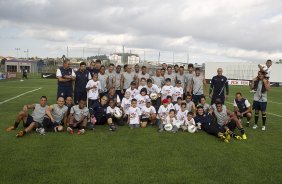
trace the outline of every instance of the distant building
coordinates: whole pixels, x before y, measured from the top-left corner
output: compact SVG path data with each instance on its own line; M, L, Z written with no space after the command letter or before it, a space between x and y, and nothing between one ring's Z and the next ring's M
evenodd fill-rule
M24 68L28 70L28 73L31 73L38 72L37 62L32 60L17 59L13 58L15 59L6 60L5 65L5 72L21 72Z
M135 54L128 53L124 53L124 60L122 59L123 53L114 53L109 56L110 62L115 64L118 65L131 64L133 64L131 65L136 64L140 62L140 58L139 55Z

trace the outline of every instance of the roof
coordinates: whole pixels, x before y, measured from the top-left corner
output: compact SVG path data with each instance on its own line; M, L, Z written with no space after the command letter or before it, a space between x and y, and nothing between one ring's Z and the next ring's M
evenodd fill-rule
M34 63L34 61L32 60L26 60L22 59L24 60L20 59L9 59L11 60L6 60L6 62L21 62L30 63Z

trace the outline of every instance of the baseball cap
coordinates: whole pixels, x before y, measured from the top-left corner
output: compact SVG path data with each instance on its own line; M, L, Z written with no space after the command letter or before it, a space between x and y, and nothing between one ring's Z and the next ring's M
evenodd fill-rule
M164 99L163 98L162 103L168 103L169 102L168 99Z

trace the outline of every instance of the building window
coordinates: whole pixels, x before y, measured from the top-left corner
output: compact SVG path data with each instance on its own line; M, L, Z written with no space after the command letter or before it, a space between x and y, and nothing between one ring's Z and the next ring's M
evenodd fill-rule
M15 65L7 65L7 72L17 72L17 66Z

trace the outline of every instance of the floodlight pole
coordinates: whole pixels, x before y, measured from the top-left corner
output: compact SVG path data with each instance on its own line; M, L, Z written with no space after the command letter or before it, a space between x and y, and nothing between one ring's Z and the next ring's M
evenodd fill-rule
M15 48L15 49L17 53L17 59L18 57L18 53L20 49L21 48Z

